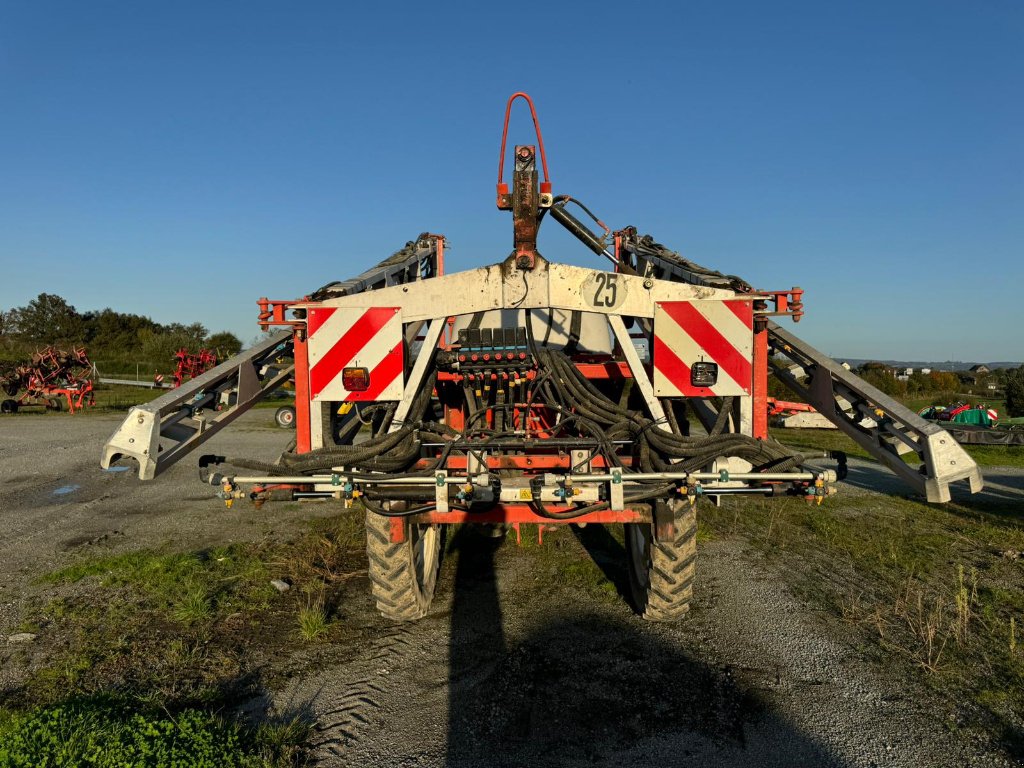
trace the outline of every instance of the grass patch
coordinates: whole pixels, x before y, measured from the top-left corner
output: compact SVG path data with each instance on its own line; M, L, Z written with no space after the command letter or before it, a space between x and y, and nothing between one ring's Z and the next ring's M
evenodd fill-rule
M306 642L313 642L327 634L329 627L328 618L322 600L318 599L299 609L298 620L300 635Z
M98 696L75 699L21 713L6 712L0 719L0 768L19 768L33 766L89 766L117 768L124 766L218 768L270 768L293 765L305 733L303 728L292 723L249 728L205 710L187 709L173 713L148 710L114 697Z
M295 644L297 620L310 640L325 636L332 610L353 577L365 572L361 514L355 510L334 518L317 520L293 541L272 546L247 544L190 552L144 550L85 559L41 578L38 583L51 588L50 598L40 598L22 622L40 635L31 650L35 667L15 689L5 690L6 709L0 709L0 745L24 743L34 757L24 760L17 751L0 766L92 764L72 752L47 752L41 745L53 728L74 738L51 739L55 750L63 743L102 744L103 760L95 765L172 765L157 758L128 758L141 748L127 737L145 727L175 746L176 765L289 765L300 756L301 725L267 725L252 729L216 715L263 693L264 680L279 673L268 667L267 659L288 659ZM269 582L278 577L294 587L280 594ZM113 710L104 703L112 690L120 696ZM224 750L189 752L208 743ZM187 734L175 729L184 722Z
M148 403L169 390L121 385L108 385L98 384L94 391L96 403L94 410L113 411L128 411L132 406Z
M129 587L140 592L144 607L160 612L165 612L178 621L190 623L217 618L239 610L250 610L263 607L274 593L269 584L269 572L257 549L250 547L231 546L199 552L167 553L144 550L83 561L45 576L41 581L56 584L74 584L91 578L103 587Z
M998 729L1012 742L1024 737L1024 653L1019 632L1024 615L1024 534L1017 504L948 504L941 507L898 497L871 495L837 499L817 508L798 500L731 500L724 508L702 507L703 524L720 535L741 534L770 556L785 562L781 571L797 592L831 611L855 628L861 641L921 671L927 681L955 701L972 702L977 722Z
M521 532L521 547L531 555L531 570L541 582L566 588L584 590L597 597L619 600L621 584L625 578L625 558L622 540L622 526L589 525L584 528L560 525L556 530L544 530L542 545L538 541L535 525L524 525ZM508 534L514 538L514 531Z

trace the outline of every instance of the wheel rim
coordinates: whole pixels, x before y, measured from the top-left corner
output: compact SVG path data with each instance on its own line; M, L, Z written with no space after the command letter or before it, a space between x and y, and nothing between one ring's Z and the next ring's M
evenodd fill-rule
M641 524L626 525L626 542L631 556L629 560L635 582L644 587L649 586L649 572L651 565L650 547L651 533L648 526Z

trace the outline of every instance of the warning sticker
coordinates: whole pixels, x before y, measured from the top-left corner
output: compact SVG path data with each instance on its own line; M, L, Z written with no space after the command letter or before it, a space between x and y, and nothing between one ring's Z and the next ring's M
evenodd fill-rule
M527 488L521 488L519 491L519 499L523 501L530 501L533 499L533 495L531 489Z

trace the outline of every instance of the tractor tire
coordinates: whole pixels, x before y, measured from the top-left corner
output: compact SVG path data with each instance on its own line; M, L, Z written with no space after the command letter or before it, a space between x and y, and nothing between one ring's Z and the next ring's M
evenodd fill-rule
M61 400L58 398L52 398L48 400L47 406L47 410L51 410L57 412L61 412L63 408Z
M365 523L367 538L368 573L378 609L384 617L396 621L414 621L426 615L434 595L443 548L443 531L441 526L405 523L405 541L396 544L391 541L391 518L367 510Z
M5 399L0 404L0 413L9 414L17 413L18 409L18 405L17 401L10 399Z
M697 526L695 509L686 502L674 501L657 501L658 506L669 505L674 515L675 533L668 541L655 538L654 524L625 524L625 543L629 581L635 610L646 620L667 622L681 619L689 610L695 571Z
M275 414L275 422L278 427L285 429L294 429L296 412L294 406L283 406L278 408Z

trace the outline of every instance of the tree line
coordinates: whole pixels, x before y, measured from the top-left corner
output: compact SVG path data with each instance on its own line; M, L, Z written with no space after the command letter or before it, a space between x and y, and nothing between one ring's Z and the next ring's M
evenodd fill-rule
M169 362L177 350L184 347L195 353L201 348L212 349L223 359L240 351L243 343L232 333L223 331L211 334L201 323L184 324L178 323L160 324L145 316L119 312L109 308L96 311L80 312L63 298L53 294L41 293L27 305L0 312L0 357L9 360L19 360L48 345L61 347L84 346L93 361L131 362L142 361L157 363Z

